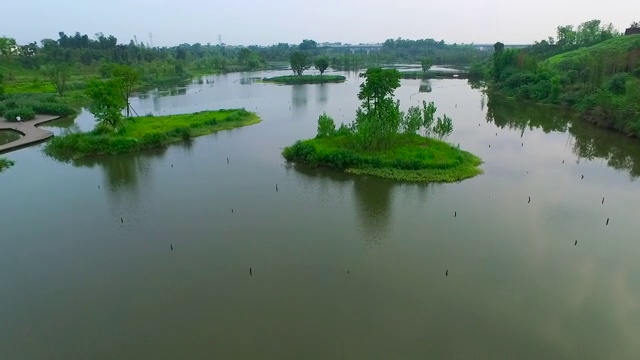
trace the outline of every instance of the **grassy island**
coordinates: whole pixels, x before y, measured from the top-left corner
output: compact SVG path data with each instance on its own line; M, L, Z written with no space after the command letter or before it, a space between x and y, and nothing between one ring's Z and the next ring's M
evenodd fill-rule
M401 72L402 79L468 79L470 75L466 72L458 71L438 71L430 70L425 72L421 71L405 71Z
M11 161L5 158L0 158L0 172L14 165L14 162Z
M115 132L102 122L91 132L73 134L53 138L44 148L45 153L58 159L66 161L91 156L109 155L136 151L163 146L173 142L184 141L196 136L204 135L223 130L255 124L260 122L260 118L255 114L242 109L232 109L228 110L206 111L190 114L185 114L161 116L149 116L133 118L127 118L121 121Z
M265 78L261 81L266 82L272 82L274 83L291 85L298 84L309 84L332 83L340 83L345 81L346 77L339 75L292 75L288 76L282 76L269 78Z
M394 69L376 69L370 69L363 75L366 79L358 96L364 102L356 114L356 120L348 126L343 124L337 130L333 119L324 113L318 120L317 136L313 139L299 141L283 150L283 156L289 161L301 162L314 166L327 166L355 174L369 175L403 181L426 182L455 182L481 174L482 170L478 166L483 162L478 157L441 140L453 131L452 119L446 116L435 118L436 108L434 104L423 102L422 107L411 107L405 114L399 110L399 103L393 99L393 92L400 84L400 73Z

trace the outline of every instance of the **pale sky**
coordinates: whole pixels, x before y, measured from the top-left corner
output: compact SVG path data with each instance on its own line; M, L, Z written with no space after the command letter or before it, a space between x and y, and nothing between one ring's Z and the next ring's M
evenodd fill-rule
M57 39L59 30L71 35L77 31L92 36L98 32L115 35L120 43L128 43L136 34L139 41L148 42L151 31L155 46L169 46L184 43L217 43L219 33L225 43L233 45L267 45L279 42L298 43L307 38L320 42L373 43L399 37L407 39L432 38L450 43L492 43L499 41L509 44L526 44L554 35L557 25L576 24L593 19L600 19L604 23L611 23L622 32L632 21L640 19L640 0L528 0L455 0L451 1L407 0L233 0L109 0L103 1L81 0L3 0L0 5L0 36L14 37L21 44L48 38Z

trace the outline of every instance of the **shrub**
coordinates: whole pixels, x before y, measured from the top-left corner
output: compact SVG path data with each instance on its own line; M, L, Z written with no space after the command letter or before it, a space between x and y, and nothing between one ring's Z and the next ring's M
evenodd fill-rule
M324 112L321 116L319 116L317 128L317 138L326 137L330 137L335 135L336 131L335 127L335 123L333 119Z
M26 107L21 107L13 109L7 110L4 112L4 116L8 121L13 122L17 122L17 117L21 117L22 120L31 120L35 118L35 113L32 108Z

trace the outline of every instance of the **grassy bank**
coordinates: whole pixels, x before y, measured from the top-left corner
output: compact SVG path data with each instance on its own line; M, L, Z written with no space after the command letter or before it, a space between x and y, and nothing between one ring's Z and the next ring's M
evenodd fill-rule
M1 158L0 156L0 172L14 165L14 162L11 161L5 158Z
M482 163L481 159L470 153L459 149L441 141L412 134L398 134L393 148L388 150L373 152L367 152L359 150L352 144L350 136L346 135L312 139L297 142L293 145L284 149L283 155L287 160L305 163L314 166L327 166L355 174L369 175L402 181L421 182L455 182L481 174L482 170L478 166Z
M271 82L275 83L292 85L293 84L308 84L331 83L340 83L345 81L346 77L338 75L300 75L302 76L294 75L288 76L282 76L269 78L265 78L261 81L267 82Z
M149 116L124 119L120 132L114 133L99 125L92 132L72 134L61 137L55 137L46 145L44 150L46 154L60 160L66 161L91 156L97 156L131 152L152 148L164 146L170 143L187 140L193 137L204 135L223 130L255 124L260 122L260 118L255 114L242 109L232 109L228 110L206 111L190 114L185 114L161 116Z

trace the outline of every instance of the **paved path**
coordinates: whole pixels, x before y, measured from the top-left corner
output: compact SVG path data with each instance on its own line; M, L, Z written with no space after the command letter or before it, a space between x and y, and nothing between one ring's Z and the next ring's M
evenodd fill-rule
M58 119L60 116L44 115L37 115L35 119L27 121L23 121L22 123L10 122L0 116L0 131L5 130L12 130L17 131L23 135L20 139L0 146L0 154L38 143L47 139L54 135L52 132L37 128L36 126L48 122Z

